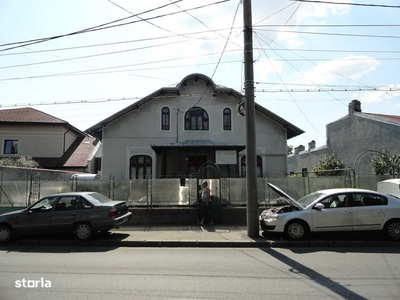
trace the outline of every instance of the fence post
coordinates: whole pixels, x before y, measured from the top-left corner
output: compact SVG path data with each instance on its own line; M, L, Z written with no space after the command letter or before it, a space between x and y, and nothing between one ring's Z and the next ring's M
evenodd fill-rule
M113 200L114 200L115 194L114 192L115 188L115 176L112 174L110 174L109 179L109 198Z

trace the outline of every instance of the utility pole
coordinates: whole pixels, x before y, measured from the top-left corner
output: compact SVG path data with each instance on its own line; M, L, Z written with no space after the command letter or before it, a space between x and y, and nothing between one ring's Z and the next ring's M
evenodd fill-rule
M255 237L259 236L258 210L257 171L256 144L255 120L254 81L253 58L252 15L251 0L243 0L244 35L244 73L245 79L244 83L245 91L245 107L246 129L246 182L247 226L247 233L249 237Z

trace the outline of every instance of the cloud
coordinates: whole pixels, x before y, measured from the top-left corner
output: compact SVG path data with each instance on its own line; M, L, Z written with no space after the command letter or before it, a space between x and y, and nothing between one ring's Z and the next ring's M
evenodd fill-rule
M272 59L268 60L264 59L265 60L260 60L255 63L254 66L254 71L256 80L265 80L268 76L270 74L276 74L276 73L280 74L282 71L282 63L278 61Z
M333 82L343 77L352 79L356 79L375 70L379 63L376 59L363 55L358 56L354 55L349 55L342 58L335 59L325 62L317 64L313 69L308 71L304 73L304 78L300 83L310 83L325 84Z
M364 93L365 94L359 94L353 95L355 99L359 99L361 102L366 103L378 103L387 100L395 100L399 98L400 96L400 84L395 85L391 85L385 86L377 89L377 90ZM400 104L396 104L395 107L400 107ZM389 91L392 90L394 91Z

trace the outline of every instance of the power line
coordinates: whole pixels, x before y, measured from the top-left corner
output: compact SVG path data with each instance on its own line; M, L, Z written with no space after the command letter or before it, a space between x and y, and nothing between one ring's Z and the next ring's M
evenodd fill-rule
M349 3L329 1L325 1L307 0L291 0L289 1L299 2L310 3L327 4L344 5L357 6L372 7L391 8L400 8L400 6L396 5L390 5L376 4L372 4L354 3Z
M279 30L279 32L290 33L304 34L317 35L335 36L352 37L374 38L382 38L395 39L399 39L400 37L400 36L386 35L380 35L360 34L340 33L319 32L308 31L288 30ZM261 31L274 32L277 30L261 29L259 28L256 30ZM259 27L264 27L262 26L256 26Z
M24 44L22 45L15 46L0 50L1 52L18 48L48 41L74 35L102 30L123 26L145 21L146 20L139 20L132 21L125 23L113 25L107 25L114 23L146 13L171 5L177 2L183 1L184 0L179 0L172 3L164 5L155 9L150 10L145 12L143 12L137 15L131 16L117 20L100 25L66 34L44 38L27 41L10 43L0 45L0 47L15 44ZM182 13L186 11L196 10L219 4L230 1L232 0L220 0L220 1L204 5L191 8L184 11L180 11L156 16L145 19L148 20L146 21L174 15Z

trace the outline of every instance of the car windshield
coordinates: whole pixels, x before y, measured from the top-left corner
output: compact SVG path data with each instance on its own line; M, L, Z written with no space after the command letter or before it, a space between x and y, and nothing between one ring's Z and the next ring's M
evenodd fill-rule
M305 207L306 207L325 194L320 192L316 192L309 194L305 196L298 200L296 201L299 203Z
M89 193L91 194L86 194L85 197L87 199L92 203L96 205L100 205L104 203L106 203L112 201L112 200L105 196L99 193Z

